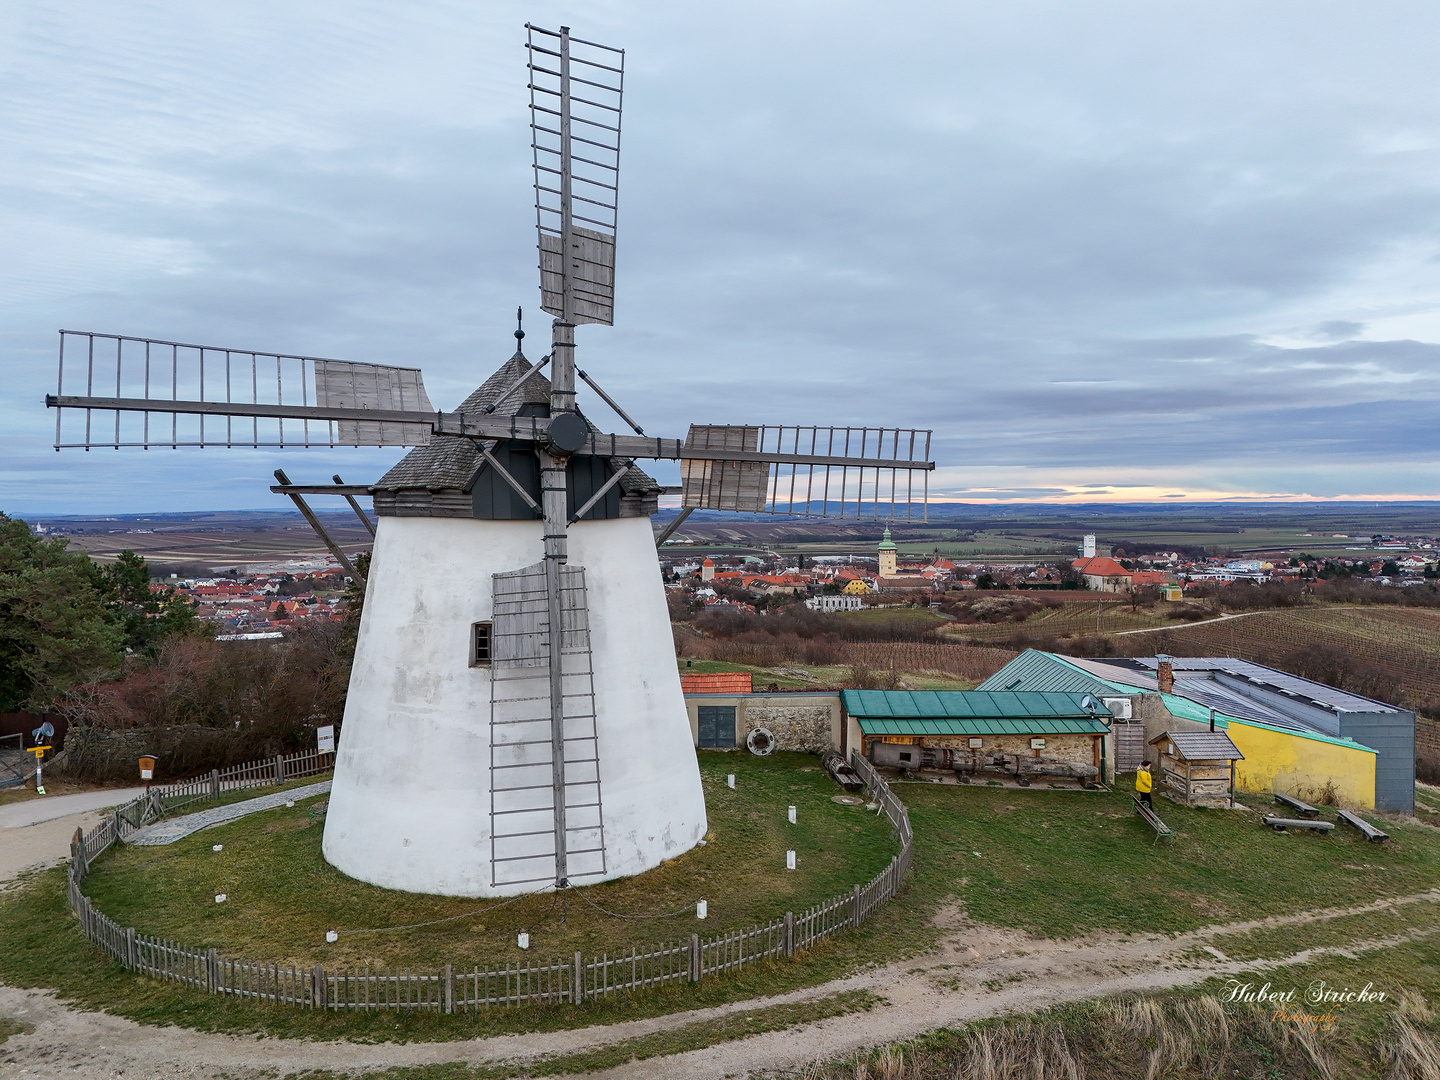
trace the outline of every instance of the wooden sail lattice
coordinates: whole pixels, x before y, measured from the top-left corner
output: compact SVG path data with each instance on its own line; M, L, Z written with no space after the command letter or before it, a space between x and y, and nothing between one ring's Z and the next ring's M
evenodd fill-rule
M681 508L791 515L927 519L930 430L879 427L691 425L681 455ZM710 451L734 455L732 460L686 457L685 452ZM918 491L914 473L921 473Z
M61 330L56 400L97 403L56 406L55 448L305 447L425 445L432 433L424 415L434 413L419 369L98 333ZM415 422L311 418L325 409L415 413Z

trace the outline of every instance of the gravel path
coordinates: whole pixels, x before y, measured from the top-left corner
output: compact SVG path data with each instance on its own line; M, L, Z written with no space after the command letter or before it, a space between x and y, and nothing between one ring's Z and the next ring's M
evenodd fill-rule
M158 846L167 845L208 827L330 791L332 782L328 780L319 783L218 807L171 819L166 819L136 831L125 841L129 844L139 846Z
M616 1080L720 1080L762 1070L792 1069L951 1024L1115 993L1155 991L1262 966L1185 955L1218 934L1386 909L1399 904L1440 902L1440 889L1361 907L1217 926L1173 937L1099 937L1077 942L1058 942L973 924L950 911L942 940L929 954L808 989L766 999L602 1027L441 1043L359 1045L212 1035L175 1027L151 1028L121 1018L71 1009L48 993L0 987L0 1015L34 1026L34 1032L11 1037L0 1049L0 1078L103 1080L132 1076L158 1080L258 1080L321 1068L356 1074L392 1067L457 1062L472 1064L530 1061L548 1055L570 1053L755 1008L811 1000L846 990L866 989L890 1003L858 1016L839 1017L678 1055L632 1063L599 1075ZM1325 953L1352 955L1437 931L1302 953L1281 963L1301 963Z

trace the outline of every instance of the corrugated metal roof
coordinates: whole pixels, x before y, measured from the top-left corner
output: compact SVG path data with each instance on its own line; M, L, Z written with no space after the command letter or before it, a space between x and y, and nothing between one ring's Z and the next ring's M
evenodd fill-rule
M1096 698L1093 713L1081 704L1087 693L983 691L889 691L843 690L842 697L846 711L854 717L883 718L969 719L979 718L1032 720L1036 718L1110 716Z
M1184 670L1213 672L1219 671L1250 679L1283 692L1287 691L1330 711L1365 712L1404 712L1394 706L1335 688L1260 664L1233 658L1185 658L1171 659L1177 679ZM1154 657L1140 657L1135 662L1152 669L1159 663Z
M1083 734L1105 734L1109 729L1104 722L1088 717L1037 717L1015 718L975 717L970 718L954 717L935 718L925 717L860 717L857 722L865 735L952 736L1015 735L1019 736Z
M1235 746L1227 734L1221 732L1195 731L1167 731L1155 739L1150 740L1150 744L1154 745L1169 741L1181 757L1189 761L1223 759L1228 760L1243 759L1244 755Z
M1079 693L1110 693L1110 688L1105 682L1056 656L1036 649L1027 649L978 686L980 691L1029 691Z

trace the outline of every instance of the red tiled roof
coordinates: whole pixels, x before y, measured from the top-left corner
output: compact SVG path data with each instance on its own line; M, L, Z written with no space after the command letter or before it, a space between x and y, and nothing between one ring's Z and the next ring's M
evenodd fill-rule
M1173 575L1165 571L1136 571L1131 574L1132 584L1137 586L1146 585L1155 585L1172 584L1174 580Z
M1106 577L1120 576L1131 577L1133 572L1127 570L1112 558L1104 557L1094 557L1087 559L1077 559L1072 562L1072 566L1077 570L1086 575Z
M752 674L747 672L735 673L689 674L681 675L682 692L686 694L719 693L752 693Z

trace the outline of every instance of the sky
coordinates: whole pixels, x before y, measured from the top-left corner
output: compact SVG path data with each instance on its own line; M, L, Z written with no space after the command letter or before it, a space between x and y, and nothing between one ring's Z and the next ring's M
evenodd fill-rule
M18 515L268 508L274 467L300 482L376 480L401 450L53 450L56 330L76 329L420 367L434 405L450 409L512 352L514 308L526 307L531 359L544 354L535 265L523 23L530 21L627 49L615 327L581 327L577 360L652 433L681 437L690 423L821 423L934 429L932 498L1077 502L1440 497L1440 82L1434 76L1440 9L1431 3L1225 2L702 3L231 2L20 0L0 13L0 509ZM621 423L582 394L582 406L607 429Z

